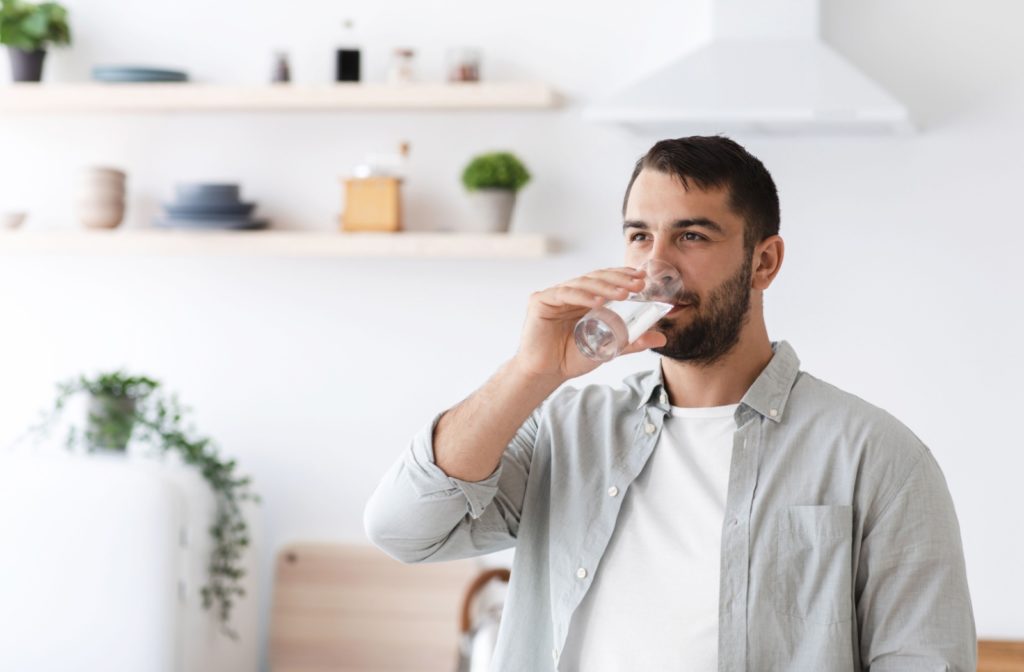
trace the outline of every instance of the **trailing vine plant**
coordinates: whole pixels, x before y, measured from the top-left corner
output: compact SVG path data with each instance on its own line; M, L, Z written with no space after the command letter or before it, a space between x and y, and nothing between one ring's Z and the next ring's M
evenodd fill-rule
M165 394L159 382L148 377L114 371L91 378L81 376L58 384L58 394L52 408L35 432L47 435L62 415L70 399L80 394L89 395L89 405L84 431L71 424L64 439L67 449L84 449L88 452L125 452L130 440L149 446L159 454L176 453L184 463L197 469L214 493L216 501L216 518L209 530L213 544L208 566L208 581L200 590L203 606L207 610L214 608L224 634L235 640L239 635L230 625L231 613L237 599L246 595L241 583L246 571L241 565L242 555L250 543L249 529L241 508L245 501L259 502L259 497L251 491L251 478L236 474L236 460L220 458L218 448L211 438L198 435L185 419L188 412L173 394Z

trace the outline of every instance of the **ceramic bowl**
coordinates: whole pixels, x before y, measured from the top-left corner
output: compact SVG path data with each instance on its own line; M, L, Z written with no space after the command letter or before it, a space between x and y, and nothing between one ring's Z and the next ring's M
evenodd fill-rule
M122 222L124 215L124 206L97 204L79 204L76 210L76 214L82 225L88 228L115 228Z
M103 178L124 181L126 178L126 174L124 171L114 168L98 166L93 166L82 169L80 176L90 178Z
M88 186L82 185L76 193L75 198L76 201L125 201L125 188L122 186L98 185Z
M237 203L239 199L239 184L193 183L181 183L176 186L177 201L179 205L192 205Z
M84 176L78 180L75 184L79 189L114 189L123 191L126 187L126 181L105 176L99 175L93 176Z
M11 230L19 228L23 223L27 217L27 212L4 212L0 214L0 229L7 229Z

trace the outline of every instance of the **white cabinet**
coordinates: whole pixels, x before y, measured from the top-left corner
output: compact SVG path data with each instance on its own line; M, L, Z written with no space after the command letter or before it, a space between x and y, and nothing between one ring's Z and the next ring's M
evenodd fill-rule
M213 494L193 470L139 458L49 453L0 453L0 670L42 672L75 670L85 672L224 672L256 669L258 657L256 602L252 557L246 558L248 595L237 604L233 624L242 637L236 643L219 632L214 614L203 610L198 589L204 584L210 544L207 530L215 513Z

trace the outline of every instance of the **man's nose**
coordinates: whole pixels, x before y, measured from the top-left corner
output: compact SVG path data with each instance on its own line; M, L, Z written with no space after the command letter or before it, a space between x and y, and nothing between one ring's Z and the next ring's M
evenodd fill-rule
M672 259L673 241L671 236L657 236L654 240L649 252L647 259L656 259L670 264L675 265Z
M683 273L683 269L679 263L679 260L671 254L671 243L658 243L657 240L650 251L650 254L646 255L642 262L656 261L671 265L681 276Z

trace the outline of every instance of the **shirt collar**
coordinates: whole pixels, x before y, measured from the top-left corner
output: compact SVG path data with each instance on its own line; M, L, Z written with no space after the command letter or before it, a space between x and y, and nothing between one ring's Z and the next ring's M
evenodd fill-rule
M771 421L778 422L782 420L790 393L799 373L799 360L793 348L785 340L771 343L774 354L772 358L742 398L740 403L747 406ZM649 404L656 404L667 408L668 404L662 401L664 386L662 369L660 365L641 379L638 409Z
M771 421L781 422L790 393L799 373L799 360L793 348L784 340L772 344L774 355L767 365L742 398L741 403L749 407Z

